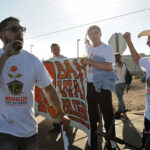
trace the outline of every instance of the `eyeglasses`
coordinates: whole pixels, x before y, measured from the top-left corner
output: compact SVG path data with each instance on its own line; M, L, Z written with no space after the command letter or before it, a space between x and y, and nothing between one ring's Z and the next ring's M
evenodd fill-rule
M24 27L18 26L20 27L16 26L12 26L12 27L4 29L6 31L16 32L20 31L21 32L25 32L26 30L26 28Z

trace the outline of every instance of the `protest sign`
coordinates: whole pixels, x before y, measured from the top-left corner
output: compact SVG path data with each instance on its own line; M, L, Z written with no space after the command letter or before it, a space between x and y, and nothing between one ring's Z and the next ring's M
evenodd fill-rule
M48 72L51 76L53 79L53 84L56 88L59 95L61 99L61 101L64 111L69 117L71 120L71 126L74 127L78 128L82 130L88 134L89 140L87 141L90 141L90 126L88 112L88 106L86 98L87 91L86 70L85 63L84 65L83 59L54 59L56 60L47 61L43 62ZM48 119L52 120L53 122L57 122L57 114L51 103L49 101L44 90L37 87L35 87L35 96L36 108L35 106L36 113L41 115Z

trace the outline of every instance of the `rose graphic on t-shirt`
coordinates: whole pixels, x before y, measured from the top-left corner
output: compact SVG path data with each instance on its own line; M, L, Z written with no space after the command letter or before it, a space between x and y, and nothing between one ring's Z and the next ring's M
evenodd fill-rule
M15 72L19 69L15 66L13 66L10 68L11 72Z
M23 83L15 79L22 77L21 76L23 75L18 73L19 74L14 73L18 70L17 66L11 66L10 69L11 73L8 74L9 77L13 79L13 81L7 84L10 91L13 95L17 95L21 93L22 92L23 84Z

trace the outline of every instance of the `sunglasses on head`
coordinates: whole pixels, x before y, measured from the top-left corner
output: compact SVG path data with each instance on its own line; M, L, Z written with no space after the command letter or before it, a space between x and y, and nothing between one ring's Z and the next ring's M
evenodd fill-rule
M26 30L26 28L24 27L18 26L20 27L16 26L11 26L13 27L7 28L6 27L5 31L18 32L18 31L25 32Z

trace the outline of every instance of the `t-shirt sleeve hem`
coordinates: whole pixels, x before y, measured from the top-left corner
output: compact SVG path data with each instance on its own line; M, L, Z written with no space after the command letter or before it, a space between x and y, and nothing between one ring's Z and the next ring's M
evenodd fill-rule
M50 81L45 84L38 86L41 88L45 88L52 84L52 81Z

